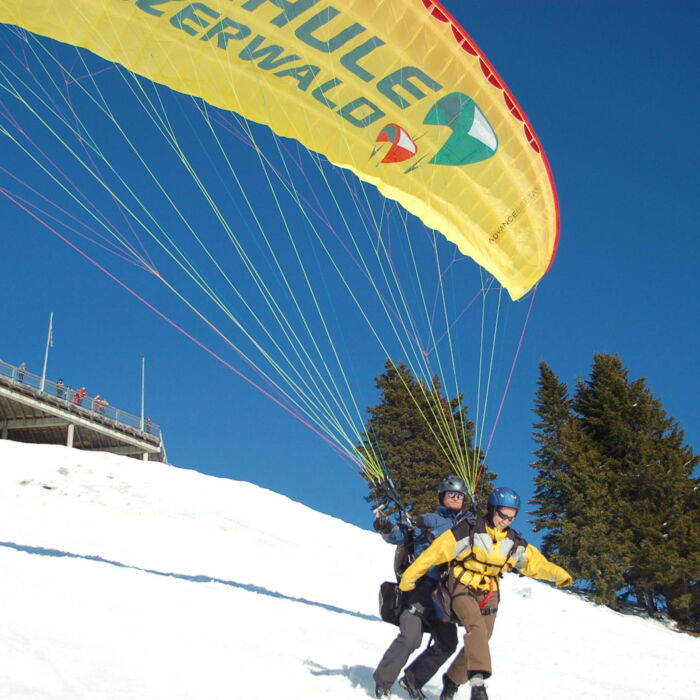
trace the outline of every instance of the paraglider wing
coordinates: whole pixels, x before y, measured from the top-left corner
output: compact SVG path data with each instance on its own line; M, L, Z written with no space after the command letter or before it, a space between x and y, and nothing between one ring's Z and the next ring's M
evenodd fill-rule
M516 300L532 288L550 266L558 239L558 215L555 191L542 149L514 99L475 44L438 3L431 0L339 0L331 6L319 0L204 0L0 0L0 21L21 26L27 30L88 49L147 78L269 126L279 135L293 138L371 184L444 235L496 277ZM378 134L388 124L398 126L421 152L398 166L394 157L380 163L371 158Z

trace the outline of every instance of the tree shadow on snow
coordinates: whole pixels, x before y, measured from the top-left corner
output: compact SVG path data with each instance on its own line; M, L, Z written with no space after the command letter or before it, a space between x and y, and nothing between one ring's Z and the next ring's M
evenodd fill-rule
M0 541L0 546L21 552L49 557L76 559L97 562L121 568L133 570L158 576L168 577L195 583L216 583L251 592L297 603L321 608L328 611L371 621L381 621L378 616L347 610L333 605L288 595L256 585L221 579L204 575L179 574L172 572L166 572L130 565L120 562L107 559L97 555L87 555L68 552L60 550Z

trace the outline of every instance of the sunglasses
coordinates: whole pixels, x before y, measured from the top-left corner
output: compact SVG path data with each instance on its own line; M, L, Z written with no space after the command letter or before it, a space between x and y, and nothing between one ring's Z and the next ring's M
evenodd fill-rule
M451 498L457 498L464 499L464 494L460 492L454 491L448 491L446 492L445 493L446 497Z
M508 522L512 522L515 518L517 514L513 515L514 516L509 516L505 514L499 509L497 509L496 512L498 514L499 518Z

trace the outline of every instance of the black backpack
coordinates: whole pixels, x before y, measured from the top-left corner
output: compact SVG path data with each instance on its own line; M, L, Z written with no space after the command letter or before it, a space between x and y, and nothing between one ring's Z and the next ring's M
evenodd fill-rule
M398 626L400 615L403 609L402 593L398 586L402 574L415 559L413 543L413 530L409 530L409 538L407 543L396 546L394 561L394 570L397 582L384 581L380 586L379 595L379 612L382 620Z
M398 586L398 583L387 581L380 584L379 597L379 610L381 619L394 625L399 625L399 619L403 608L402 593Z

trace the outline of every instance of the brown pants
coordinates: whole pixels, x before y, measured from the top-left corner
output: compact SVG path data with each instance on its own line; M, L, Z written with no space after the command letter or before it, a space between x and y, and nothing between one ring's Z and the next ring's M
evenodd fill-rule
M487 591L477 592L467 588L461 584L457 584L453 594L453 609L466 631L464 638L464 646L448 669L447 674L453 682L459 685L466 683L471 676L478 672L483 674L486 679L491 675L492 667L489 646L489 641L493 632L499 599L499 593L497 589L485 604L483 610L479 607L479 603L488 595Z

